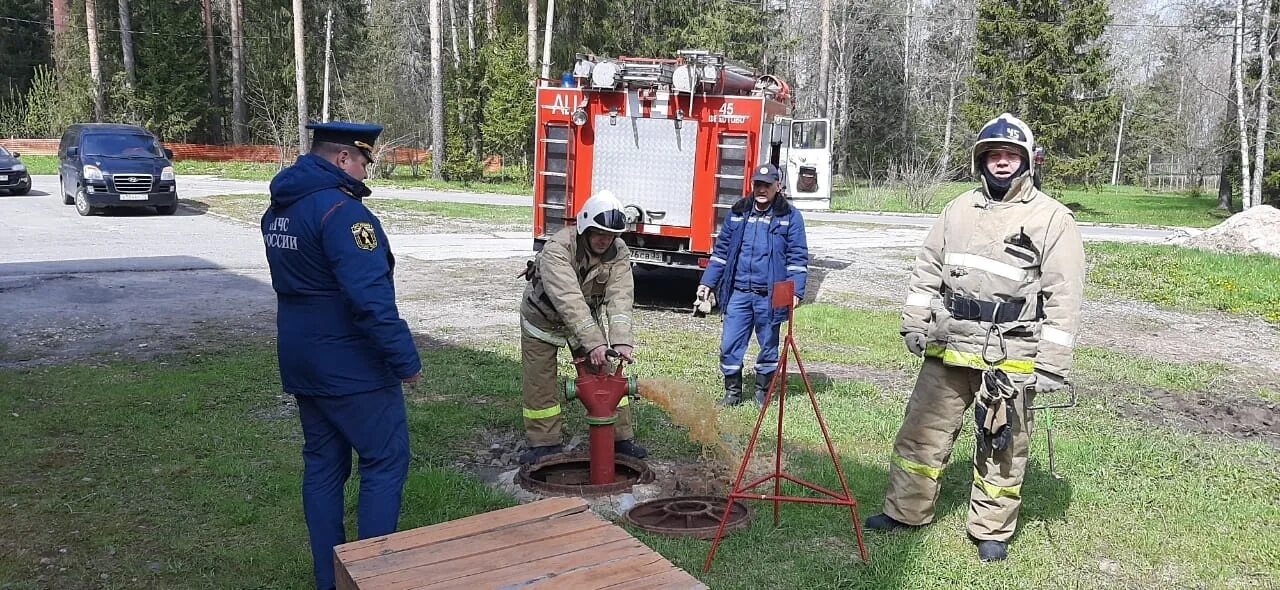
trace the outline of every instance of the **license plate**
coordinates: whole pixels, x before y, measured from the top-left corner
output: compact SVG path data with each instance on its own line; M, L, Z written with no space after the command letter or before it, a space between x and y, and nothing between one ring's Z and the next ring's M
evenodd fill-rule
M665 259L661 253L655 251L641 250L632 250L631 254L633 259L641 261L660 263L665 263Z
M143 201L147 200L149 196L146 194L123 194L119 197L121 201Z
M0 175L0 182L3 182L8 180L8 175Z

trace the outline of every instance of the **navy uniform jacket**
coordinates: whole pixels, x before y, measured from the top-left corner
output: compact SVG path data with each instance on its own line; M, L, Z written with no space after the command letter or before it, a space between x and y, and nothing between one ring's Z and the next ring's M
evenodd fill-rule
M771 298L774 283L789 279L794 283L796 296L803 300L806 291L809 257L806 234L802 215L782 195L778 195L764 215L752 215L755 206L753 198L749 197L740 200L733 206L720 231L706 270L699 283L716 290L717 304L721 310L727 309L737 281L744 280L752 286L766 288ZM755 260L747 261L742 257L744 237L749 235L755 238L748 254ZM754 276L743 269L764 269L763 276ZM780 321L786 318L785 312L779 311L775 320ZM763 232L756 224L768 224Z
M393 282L394 259L381 224L360 200L371 191L328 161L313 155L305 155L275 176L270 185L271 203L261 222L273 287L278 295L278 355L284 392L299 395L336 396L366 392L393 386L421 371L420 360L408 326L398 313Z

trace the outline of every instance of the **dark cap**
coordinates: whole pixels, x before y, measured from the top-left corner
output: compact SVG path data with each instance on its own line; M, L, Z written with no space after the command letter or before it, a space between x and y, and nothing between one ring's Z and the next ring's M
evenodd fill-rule
M340 121L307 124L307 128L313 130L313 142L325 142L342 145L349 145L360 149L366 157L372 160L373 147L383 129L381 125L356 123Z
M776 183L780 181L780 173L777 167L770 163L766 163L758 166L754 169L754 173L752 177L752 182L759 182Z

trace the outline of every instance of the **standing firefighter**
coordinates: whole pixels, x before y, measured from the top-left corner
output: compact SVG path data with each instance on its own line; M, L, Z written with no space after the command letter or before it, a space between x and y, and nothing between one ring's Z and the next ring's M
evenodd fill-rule
M724 318L719 365L724 376L725 393L719 405L734 406L742 402L742 365L752 331L756 334L760 347L755 366L755 404L762 408L778 361L780 324L788 317L785 309L774 309L771 301L774 284L788 279L795 284L795 304L804 298L809 257L803 219L799 211L779 195L781 180L779 169L771 164L762 164L754 169L752 195L737 202L732 208L719 234L710 261L697 289L697 298L704 301L714 288Z
M629 250L618 236L627 228L621 203L608 191L602 191L585 202L574 227L564 228L550 238L525 274L529 282L521 306L524 422L530 449L520 457L521 463L530 464L561 451L562 410L557 385L557 354L560 347L568 346L574 358L582 358L601 371L608 367L607 353L611 347L626 361L633 361L632 311L634 286ZM615 452L643 459L648 451L634 442L629 399L625 395L619 403L615 437Z
M927 237L911 275L901 331L908 351L925 359L894 446L884 513L868 518L866 527L881 530L906 529L928 524L933 520L941 473L948 462L968 406L975 402L977 437L967 531L983 561L1003 560L1016 527L1029 446L1031 397L1064 388L1072 363L1074 338L1078 328L1085 269L1082 240L1070 210L1033 187L1033 135L1025 123L1005 113L984 126L973 149L972 170L982 178L982 189L968 192L949 204Z
M316 584L320 590L335 588L333 547L347 541L344 525L344 486L350 475L352 450L359 456L360 488L357 522L359 539L395 533L410 460L406 411L401 383L413 384L420 379L421 364L410 330L397 311L393 280L394 259L380 222L361 201L371 192L364 182L373 144L382 130L381 126L339 122L309 125L314 131L311 151L275 176L270 185L271 203L261 222L273 286L278 298L278 354L283 391L296 396L304 439L302 501L310 538Z

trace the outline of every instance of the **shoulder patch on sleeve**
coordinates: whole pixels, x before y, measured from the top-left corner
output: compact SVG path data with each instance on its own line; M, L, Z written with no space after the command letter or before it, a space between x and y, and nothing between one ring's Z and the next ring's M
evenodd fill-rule
M358 222L351 226L351 231L356 246L361 249L366 250L375 250L378 246L378 240L372 224L365 222Z

